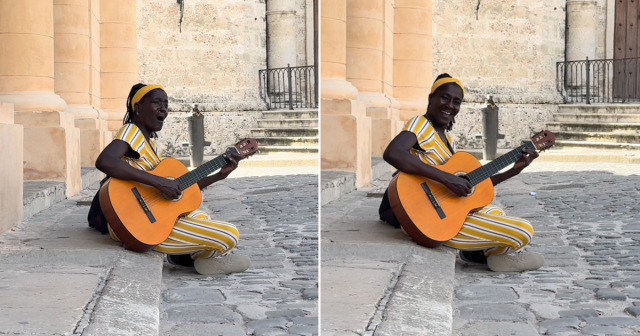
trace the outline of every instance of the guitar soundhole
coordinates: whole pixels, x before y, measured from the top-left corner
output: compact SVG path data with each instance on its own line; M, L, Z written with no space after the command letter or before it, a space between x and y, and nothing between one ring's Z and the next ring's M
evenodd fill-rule
M457 172L453 175L461 177L470 182L470 179L468 177L466 172ZM472 186L472 189L470 194L466 196L468 197L474 194L476 187L477 186Z

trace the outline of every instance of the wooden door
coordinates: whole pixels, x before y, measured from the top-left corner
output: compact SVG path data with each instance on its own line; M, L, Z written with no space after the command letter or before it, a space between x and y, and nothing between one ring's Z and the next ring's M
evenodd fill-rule
M616 0L615 13L614 45L613 84L613 92L614 98L626 100L640 98L640 83L638 70L640 69L640 54L638 51L640 34L639 33L640 0Z

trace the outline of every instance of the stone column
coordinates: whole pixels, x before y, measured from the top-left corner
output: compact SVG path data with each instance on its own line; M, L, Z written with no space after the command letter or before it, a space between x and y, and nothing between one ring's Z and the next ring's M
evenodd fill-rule
M13 104L7 103L0 103L0 156L3 162L0 166L0 202L0 234L23 220L23 170L22 166L23 158L23 138L24 140L23 126L19 124L14 124L14 109Z
M105 146L104 132L102 128L99 111L93 106L92 87L96 73L92 66L92 49L91 26L93 15L90 10L91 0L54 0L55 62L55 90L67 103L68 111L74 115L75 121L75 126L81 129L81 166L94 166L96 158Z
M15 112L15 122L24 126L24 160L23 171L25 180L49 180L65 182L68 197L81 190L80 154L80 132L74 125L73 115L65 112L66 102L54 93L54 27L53 0L26 0L20 1L0 0L0 50L4 50L0 54L0 102L14 103Z
M266 19L267 17L268 48L267 52L268 68L281 68L289 66L293 67L297 66L297 57L296 52L297 48L296 39L296 12L294 6L296 1L284 0L269 0L267 4Z
M395 135L395 122L398 118L398 105L396 100L388 96L387 93L392 94L392 89L385 81L385 76L393 66L389 53L393 55L393 40L389 41L384 37L390 33L387 21L391 18L391 24L393 24L391 15L386 15L388 10L393 14L393 9L389 0L347 0L347 32L346 79L354 85L359 91L359 100L364 101L367 107L367 115L372 118L372 156L381 157L388 144Z
M567 27L566 50L566 61L585 60L587 57L592 60L596 58L597 42L597 1L593 0L589 1L581 0L567 0Z
M126 100L132 86L138 82L138 64L136 0L100 0L100 15L101 19L100 32L100 41L101 51L100 58L101 64L100 68L101 72L101 107L108 115L108 126L110 131L115 132L122 126L122 121L126 112Z
M352 84L346 81L346 0L323 0L321 7L321 48L322 52L321 79L321 126L322 130L321 145L321 169L334 169L355 172L356 176L356 187L366 186L371 180L371 119L366 114L366 103L357 100L359 92Z
M592 60L596 58L597 43L597 39L596 35L597 31L597 1L567 0L567 26L566 49L566 61L585 60L587 57ZM583 90L586 95L586 72L582 72L582 76L568 76L566 79L566 85L575 89Z
M417 115L425 114L428 103L428 97L432 83L432 0L396 0L394 24L394 95L400 104L400 119L405 121Z

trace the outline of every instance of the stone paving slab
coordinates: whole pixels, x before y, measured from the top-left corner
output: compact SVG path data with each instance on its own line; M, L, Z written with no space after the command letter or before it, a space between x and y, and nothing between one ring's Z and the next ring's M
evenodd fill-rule
M243 273L220 277L197 275L193 269L165 264L162 281L163 285L161 335L222 335L226 336L245 335L267 336L276 335L318 335L318 175L290 175L280 176L258 176L228 179L214 184L205 190L202 209L213 218L230 222L238 226L241 237L235 253L248 256L252 263L251 268Z
M367 197L368 189L363 188L322 206L321 236L322 240L322 335L451 335L453 282L455 256L451 249L427 249L419 246L400 231L379 220L377 211L381 198Z
M24 267L9 267L5 265L0 273L0 329L2 333L13 334L24 334L47 335L61 334L62 331L73 331L84 314L84 307L92 298L96 289L105 275L103 270L84 267L69 267L51 268L44 271L35 267L29 269Z
M58 202L39 212L0 235L0 262L4 265L0 275L0 310L0 334L39 335L158 335L159 317L158 304L161 291L160 283L162 258L158 253L139 254L125 250L118 243L88 227L86 219L88 206L79 206L77 201L93 197L99 185L95 184L74 197ZM21 300L20 305L8 300Z
M546 259L545 266L538 271L521 273L492 273L483 265L468 264L458 260L456 267L456 289L454 317L454 334L466 335L493 336L497 333L489 327L498 323L510 324L514 335L538 334L564 336L575 335L640 335L640 321L632 313L636 300L635 291L640 285L639 250L640 216L637 200L640 188L640 166L632 164L574 163L536 162L520 175L498 186L496 203L510 215L522 217L532 222L536 233L529 250L543 254ZM489 293L502 293L510 299L497 302Z
M391 269L368 269L360 265L356 267L339 267L331 266L327 263L322 266L322 277L323 303L322 308L323 330L348 330L354 325L368 325L371 318L376 313L378 302L386 293L388 287L395 275Z

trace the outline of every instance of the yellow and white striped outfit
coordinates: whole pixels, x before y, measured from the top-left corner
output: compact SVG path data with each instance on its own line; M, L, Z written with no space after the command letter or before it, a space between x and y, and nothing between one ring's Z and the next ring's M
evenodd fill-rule
M164 242L154 248L156 251L167 254L191 254L193 259L214 257L227 253L237 245L239 237L239 233L235 225L223 221L213 220L203 211L196 210L178 218L170 235ZM157 152L157 146L151 139L147 141L138 127L134 124L125 124L115 135L114 140L124 140L138 154L139 158L122 157L122 159L135 168L146 171L154 169L162 159ZM114 240L120 241L113 231L109 228L110 235Z
M512 253L519 251L527 245L532 239L534 232L530 223L522 219L508 216L499 208L493 205L489 205L476 212L468 215L459 233L444 245L461 250L484 250L486 256ZM426 164L433 165L441 165L447 162L453 154L435 130L429 121L423 116L418 116L408 121L403 130L411 132L416 135L420 149L411 149L411 153L420 159ZM455 153L455 145L447 133L447 140Z

